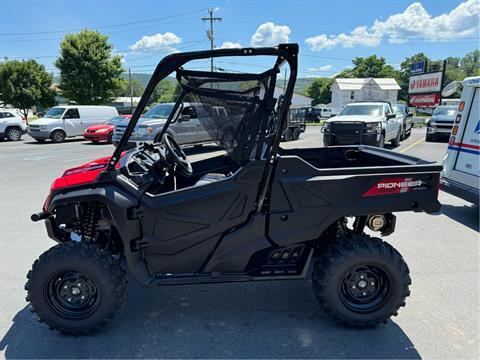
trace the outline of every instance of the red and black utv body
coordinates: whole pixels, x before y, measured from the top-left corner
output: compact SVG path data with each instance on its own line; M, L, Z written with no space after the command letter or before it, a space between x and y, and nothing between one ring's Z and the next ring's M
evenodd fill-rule
M314 291L322 307L335 318L354 326L371 326L386 320L405 304L410 281L408 268L399 253L384 241L364 234L365 226L386 236L394 232L396 211L438 212L440 205L437 201L440 165L386 150L361 145L283 150L279 146L296 80L298 49L297 44L283 44L272 48L225 49L169 55L159 63L124 134L113 155L67 171L55 181L41 213L32 215L32 221L45 220L49 237L60 243L39 257L28 274L27 299L39 318L60 331L75 334L88 333L106 324L120 308L126 293L126 270L144 286L305 278L312 266ZM159 142L124 152L128 140L156 84L173 72L182 89L162 131ZM191 163L168 128L173 121L189 121L180 117L183 101L203 103L202 125L225 153ZM193 60L234 56L243 57L274 56L274 66L261 73L227 73L189 70L187 64ZM273 98L276 79L282 65L289 65L290 78L282 99Z

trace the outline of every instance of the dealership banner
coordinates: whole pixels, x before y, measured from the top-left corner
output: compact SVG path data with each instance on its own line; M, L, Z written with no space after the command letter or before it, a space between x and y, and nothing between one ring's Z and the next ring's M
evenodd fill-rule
M442 72L432 72L434 73L420 74L422 75L411 76L409 82L409 87L408 94L423 93L427 93L440 92L442 84Z
M423 107L427 107L438 106L440 102L440 94L438 93L432 93L432 94L410 95L409 100L409 104L410 106Z

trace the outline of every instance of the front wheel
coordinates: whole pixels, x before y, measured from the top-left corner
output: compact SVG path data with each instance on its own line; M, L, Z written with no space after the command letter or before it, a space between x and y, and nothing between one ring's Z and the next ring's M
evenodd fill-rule
M65 141L66 135L64 131L62 130L56 130L50 135L52 142L57 143L61 143Z
M392 141L391 139L391 144L396 147L398 147L400 144L402 133L402 128L400 128L397 133L397 135Z
M380 138L377 145L380 148L384 148L385 142L385 135L383 132L380 136Z
M302 131L298 128L295 128L293 131L293 132L292 136L293 140L298 140L300 136L301 132Z
M326 252L315 264L312 279L312 284L315 295L320 305L328 315L345 324L356 327L371 327L386 321L392 316L396 316L399 308L405 305L405 300L410 294L409 287L411 283L408 267L399 253L392 246L378 238L372 238L365 234L361 235L352 234L332 244Z
M31 305L32 312L36 313L41 322L47 323L51 329L56 329L63 333L77 335L88 334L105 326L117 314L125 300L127 285L126 275L119 263L110 253L98 247L84 243L77 243L69 242L60 245L56 245L44 253L36 260L27 276L28 280L25 286L27 293L27 300Z
M8 140L13 141L17 141L21 140L22 133L20 129L15 127L11 128L9 128L6 133L6 136Z

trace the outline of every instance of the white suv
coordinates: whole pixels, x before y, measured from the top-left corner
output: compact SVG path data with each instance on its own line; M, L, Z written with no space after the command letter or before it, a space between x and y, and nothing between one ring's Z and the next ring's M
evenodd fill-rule
M12 141L17 141L21 140L22 135L26 134L27 126L25 121L20 116L9 110L0 109L0 140L3 140L5 138Z

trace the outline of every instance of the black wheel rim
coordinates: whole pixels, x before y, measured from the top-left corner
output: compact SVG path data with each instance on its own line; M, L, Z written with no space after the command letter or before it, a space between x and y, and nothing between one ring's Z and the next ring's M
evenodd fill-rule
M342 303L350 310L356 313L365 314L372 313L380 309L391 299L393 288L393 283L389 274L379 266L371 265L361 265L353 268L346 272L340 285L339 292Z
M98 307L100 298L97 286L94 281L82 273L75 271L63 271L56 274L50 278L45 287L45 298L50 307L55 314L63 318L73 320L78 320L86 318L92 314Z

